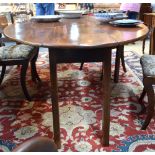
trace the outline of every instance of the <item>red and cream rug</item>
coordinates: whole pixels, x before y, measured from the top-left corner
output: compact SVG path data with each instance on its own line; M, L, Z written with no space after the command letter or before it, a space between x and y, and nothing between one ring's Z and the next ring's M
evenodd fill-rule
M113 82L114 60L114 55L113 53L112 68L112 86L111 103L110 136L110 147L103 147L101 144L101 139L102 135L101 130L102 103L101 92L101 83L100 79L101 73L101 63L85 63L83 70L79 71L80 63L70 64L62 64L58 65L58 76L60 117L61 137L62 146L59 151L119 151L155 151L155 119L152 120L147 130L145 131L140 130L144 119L146 115L138 115L141 109L141 105L137 102L143 87L141 83L142 75L138 57L133 52L126 52L125 55L126 55L125 59L127 64L127 72L124 73L121 67L120 76L120 82L116 84ZM37 136L45 136L51 138L53 137L52 116L52 106L50 96L50 82L48 52L40 52L40 53L37 63L37 68L39 75L42 80L42 83L37 85L31 81L30 68L27 73L27 84L29 92L33 96L33 101L29 102L25 99L20 85L20 81L19 77L20 69L15 66L8 69L2 85L0 87L0 151L11 151L15 146L20 144L27 140Z

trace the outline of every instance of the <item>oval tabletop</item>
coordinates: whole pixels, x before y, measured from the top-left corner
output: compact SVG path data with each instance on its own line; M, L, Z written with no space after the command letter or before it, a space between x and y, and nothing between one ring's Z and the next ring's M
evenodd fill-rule
M10 39L27 44L33 45L36 46L60 48L83 48L104 47L115 47L119 45L123 45L140 39L146 36L148 32L148 28L143 24L141 24L135 27L129 27L131 28L123 27L116 27L112 25L108 24L100 24L95 18L88 16L87 16L77 19L62 19L58 22L42 23L34 22L30 21L25 23L18 23L11 25L7 26L4 30L4 35Z

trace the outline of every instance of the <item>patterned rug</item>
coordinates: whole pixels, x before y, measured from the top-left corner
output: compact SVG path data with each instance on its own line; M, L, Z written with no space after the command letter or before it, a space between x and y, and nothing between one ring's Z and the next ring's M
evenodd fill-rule
M84 152L91 151L95 152L100 151L155 151L155 127L154 129L155 120L153 119L146 131L140 131L145 115L138 115L141 109L141 105L137 102L140 94L142 91L142 82L141 84L142 75L139 61L139 57L132 52L125 52L125 58L127 69L126 73L123 72L121 67L120 76L120 82L116 84L113 83L114 63L115 52L114 51L112 62L112 85L111 83L112 92L111 96L110 143L110 147L103 147L101 144L101 139L102 135L101 130L101 123L102 109L101 105L102 101L101 94L101 83L100 79L101 73L101 63L85 63L82 71L79 71L80 63L68 64L62 64L58 65L58 84L60 115L61 138L62 146L59 151L86 151ZM40 52L39 58L37 62L37 69L41 79L42 79L42 83L37 85L31 81L30 69L27 73L27 83L28 89L33 98L32 102L25 101L20 85L19 74L20 68L16 67L16 66L9 68L0 89L0 151L11 151L15 146L20 144L27 140L37 136L46 136L51 138L53 137L52 116L52 108L50 96L50 82L48 52Z

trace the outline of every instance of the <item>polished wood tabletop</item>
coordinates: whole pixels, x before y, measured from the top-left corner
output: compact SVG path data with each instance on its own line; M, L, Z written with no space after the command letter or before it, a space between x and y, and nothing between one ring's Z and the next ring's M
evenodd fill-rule
M92 17L87 16L79 19L61 19L60 22L44 23L32 22L22 23L18 23L14 25L9 25L6 29L5 27L4 33L7 37L13 40L37 46L49 47L70 48L85 48L108 47L113 47L118 45L123 44L129 43L138 40L146 35L148 31L148 28L142 24L139 27L131 28L115 27L109 24L100 24L96 19Z
M4 29L5 36L15 41L31 45L44 47L48 47L49 51L50 74L51 82L51 94L53 118L54 141L60 149L60 134L59 111L58 101L57 70L57 64L60 63L88 62L102 62L104 63L103 67L104 71L103 82L102 80L103 103L101 103L103 112L102 119L102 129L103 135L102 142L104 146L108 146L109 144L110 115L110 110L111 80L111 52L113 48L122 46L129 43L134 42L143 38L147 35L148 29L145 25L141 24L138 26L129 28L125 27L116 27L111 25L107 23L103 24L99 23L94 17L87 16L77 19L62 19L58 22L44 23L33 22L19 23L10 25Z

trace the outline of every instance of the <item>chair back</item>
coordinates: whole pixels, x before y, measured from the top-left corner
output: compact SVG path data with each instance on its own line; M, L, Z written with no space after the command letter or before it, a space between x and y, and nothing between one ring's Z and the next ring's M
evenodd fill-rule
M32 10L28 10L30 11L22 11L14 12L10 13L11 18L11 22L13 23L24 22L30 19L29 18L29 17L34 15Z
M155 27L155 13L145 13L144 16L144 24L145 24L149 27Z
M7 25L8 27L8 21L6 17L6 16L1 14L0 17L0 47L3 46L4 46L4 42L5 40L2 34L3 34L3 30Z
M139 14L139 20L145 21L144 20L144 14L147 13L152 13L153 7L152 9L151 3L142 3L141 6Z
M0 15L0 29L4 30L3 29L8 25L8 23L7 19L5 15Z

